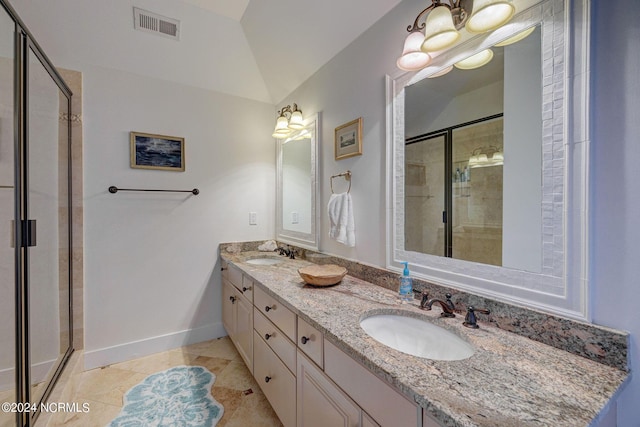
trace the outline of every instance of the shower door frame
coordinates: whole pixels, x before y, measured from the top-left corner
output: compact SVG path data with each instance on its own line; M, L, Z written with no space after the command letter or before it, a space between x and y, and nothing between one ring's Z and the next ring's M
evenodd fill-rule
M71 355L73 351L73 273L72 202L71 104L72 92L9 3L5 0L0 0L0 5L15 22L14 41L14 222L13 238L15 254L15 319L16 323L15 344L16 361L15 366L16 402L29 405L36 404L30 410L16 413L16 426L31 427L40 414L40 402L46 402ZM30 211L27 194L29 187L29 163L28 159L29 141L29 59L31 50L67 100L67 113L65 118L67 129L67 165L68 249L69 253L68 266L68 328L69 334L68 345L39 401L34 403L31 394L31 377L29 311L29 243L32 237L28 225Z
M452 126L405 139L405 147L409 145L423 142L435 138L444 137L444 142L445 146L444 153L444 177L443 182L445 190L444 195L444 209L442 213L442 218L444 226L444 240L443 257L453 258L453 215L454 210L453 201L453 152L454 138L453 134L456 130L470 126L498 119L503 119L505 113L498 113Z

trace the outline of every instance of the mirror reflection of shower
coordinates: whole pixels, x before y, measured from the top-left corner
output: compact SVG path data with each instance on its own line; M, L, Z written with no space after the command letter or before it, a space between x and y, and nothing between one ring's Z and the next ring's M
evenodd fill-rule
M414 138L407 142L405 156L405 250L494 265L502 265L503 154L499 148L503 142L503 117L493 117L445 129L441 129L423 137Z

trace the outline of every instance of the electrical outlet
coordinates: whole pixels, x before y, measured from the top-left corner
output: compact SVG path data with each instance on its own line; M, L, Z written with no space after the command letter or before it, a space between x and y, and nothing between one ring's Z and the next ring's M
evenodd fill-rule
M299 222L299 216L298 212L291 212L291 223L294 224L298 224Z
M257 225L257 213L255 212L250 212L249 215L249 225Z

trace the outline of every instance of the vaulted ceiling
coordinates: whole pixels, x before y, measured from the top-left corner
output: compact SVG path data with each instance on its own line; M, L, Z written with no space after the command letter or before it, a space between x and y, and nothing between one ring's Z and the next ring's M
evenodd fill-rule
M143 0L9 0L27 26L56 65L81 70L91 65L110 68L265 102L277 104L397 4L399 0ZM179 42L133 29L133 6L180 21L180 37Z

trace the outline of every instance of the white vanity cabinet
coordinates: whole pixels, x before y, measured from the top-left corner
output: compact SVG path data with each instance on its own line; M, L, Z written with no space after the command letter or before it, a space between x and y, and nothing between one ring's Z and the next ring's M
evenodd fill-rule
M222 290L222 310L223 324L231 339L250 371L253 372L253 305L249 297L252 298L252 292L243 291L243 279L251 280L243 276L240 270L231 265L227 265L223 271Z
M431 420L423 421L422 409L408 400L325 338L322 333L266 291L259 283L255 283L234 265L223 263L223 323L233 342L282 423L286 427L324 427L328 426L357 427L429 427L436 426Z

